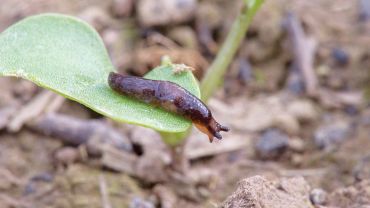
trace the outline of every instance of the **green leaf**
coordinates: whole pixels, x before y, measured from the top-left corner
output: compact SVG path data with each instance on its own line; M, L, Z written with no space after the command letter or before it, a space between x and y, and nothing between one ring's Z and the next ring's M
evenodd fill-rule
M130 98L122 96L110 89L107 82L108 75L114 68L109 58L105 48L98 34L89 25L75 18L56 14L42 14L25 19L12 26L0 34L0 76L15 76L30 80L40 86L49 89L86 106L97 112L115 120L144 126L165 132L184 132L190 127L191 122L179 116ZM192 73L188 71L178 74L172 73L173 64L165 64L154 69L146 75L147 79L168 80L179 84L200 98L200 92L197 82Z

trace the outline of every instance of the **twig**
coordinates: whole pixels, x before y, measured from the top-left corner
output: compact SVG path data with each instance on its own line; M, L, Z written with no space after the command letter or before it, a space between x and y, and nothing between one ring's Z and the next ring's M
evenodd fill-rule
M243 1L247 4L242 11L233 24L229 33L226 39L216 57L212 64L208 70L201 83L202 100L206 101L210 98L213 93L217 88L234 56L238 49L242 40L243 40L250 24L253 18L263 2L263 0L252 0L248 1Z
M164 46L169 49L175 49L180 47L172 40L161 34L157 32L153 32L153 33L149 35L148 40L149 45L153 45L160 44Z
M10 171L7 169L2 168L1 170L0 168L0 176L13 184L17 185L19 186L23 184L22 180L21 180L17 177Z
M107 187L106 181L103 175L100 175L99 178L99 185L102 201L102 208L112 208L111 204L109 200L109 197Z
M167 187L163 185L156 185L153 190L154 194L159 198L161 208L170 208L175 207L177 199L177 197L173 191Z
M126 151L132 151L132 145L127 137L108 125L101 121L95 120L83 120L75 118L71 116L53 113L50 113L28 124L29 127L34 130L45 135L55 137L61 139L63 142L77 146L89 142L90 146L89 147L95 149L90 151L100 151L104 144L109 144Z
M186 156L185 151L185 147L186 143L184 143L188 140L182 140L184 141L180 144L175 146L169 146L171 154L172 161L171 164L171 168L175 171L181 174L187 174L185 173L189 171L190 165L188 158Z
M54 94L52 99L51 100L50 104L47 106L44 112L47 113L51 113L56 112L60 109L63 104L65 100L65 98L59 95L55 94Z
M292 43L293 47L294 62L297 66L301 72L303 76L307 94L314 97L317 93L318 87L318 80L315 72L313 66L314 56L316 48L316 42L314 39L306 37L303 30L302 26L294 14L289 13L286 18L286 22L285 22L289 37Z
M9 107L2 108L0 111L0 130L4 128L8 123L11 118L12 115L16 112L17 108L18 107L11 106L7 106Z
M138 156L114 149L108 146L104 148L103 152L102 163L104 166L116 171L123 172L130 175L136 175L136 165L139 159Z
M50 91L44 90L36 96L32 101L28 103L20 109L18 113L11 119L7 126L7 129L12 132L16 132L19 131L22 126L27 122L35 118L41 114L49 103L52 98L54 93Z
M245 148L250 145L250 140L248 139L242 139L244 140L238 139L232 139L230 140L224 140L221 145L209 145L201 146L197 148L186 148L186 155L188 159L193 160L214 155L216 155L229 152L234 151Z
M169 168L170 166L171 159L162 154L163 152L152 151L140 156L117 150L108 146L103 150L102 164L106 167L113 170L126 173L127 174L135 177L146 183L150 183L151 184L164 182L170 180L168 172L175 172Z
M331 108L341 108L347 106L352 106L359 107L365 103L364 97L364 93L360 91L350 91L336 92L329 89L323 88L321 88L318 94L318 98L320 102L324 107Z

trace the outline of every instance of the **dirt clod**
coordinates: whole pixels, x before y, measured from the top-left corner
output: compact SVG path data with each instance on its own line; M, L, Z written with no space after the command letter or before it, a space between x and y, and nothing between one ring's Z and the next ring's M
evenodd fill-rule
M239 183L237 188L235 192L224 201L221 207L226 208L243 208L241 207L258 208L268 207L275 208L308 208L313 207L309 200L309 186L307 182L302 178L298 178L286 179L277 183L268 180L261 176L255 176L243 180Z

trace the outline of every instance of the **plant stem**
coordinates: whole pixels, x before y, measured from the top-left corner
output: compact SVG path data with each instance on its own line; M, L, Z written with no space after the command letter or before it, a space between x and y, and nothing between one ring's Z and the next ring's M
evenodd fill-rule
M168 146L173 147L177 146L183 142L184 138L185 138L189 135L191 128L190 126L186 131L177 133L161 132L159 132L162 138L162 139Z
M226 39L212 64L208 70L204 78L201 83L202 100L206 102L217 88L228 67L241 43L250 24L253 18L263 2L263 0L244 0L246 5L233 24L229 33ZM172 165L174 169L180 172L183 172L189 164L184 154L184 141L188 136L191 130L190 127L187 131L179 133L172 133L160 132L163 140L171 149L173 160ZM162 60L162 64L166 64L171 63L167 57Z
M201 83L202 100L206 102L212 95L217 88L223 77L236 52L245 36L247 30L253 18L263 2L263 0L244 0L246 5L242 10L236 20L235 20L227 37L215 59L207 71L207 72Z

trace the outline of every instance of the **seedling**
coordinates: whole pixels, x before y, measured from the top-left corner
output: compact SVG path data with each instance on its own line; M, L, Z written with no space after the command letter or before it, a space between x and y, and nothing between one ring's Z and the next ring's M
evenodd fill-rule
M171 146L175 146L183 142L192 123L183 117L169 112L162 109L129 97L120 95L109 88L107 80L109 73L115 71L102 41L97 32L87 24L73 17L57 14L42 14L27 18L15 24L0 34L0 76L14 76L27 79L42 87L49 89L70 99L76 101L97 112L114 120L143 126L154 129L160 132L164 141ZM262 4L262 0L245 0L246 5L232 27L230 32L216 59L210 68L201 84L203 102L207 101L216 89L239 46L255 13ZM155 68L143 77L150 79L170 81L181 86L197 97L201 96L198 84L190 70L185 70L179 73L172 73L176 66L168 61Z

